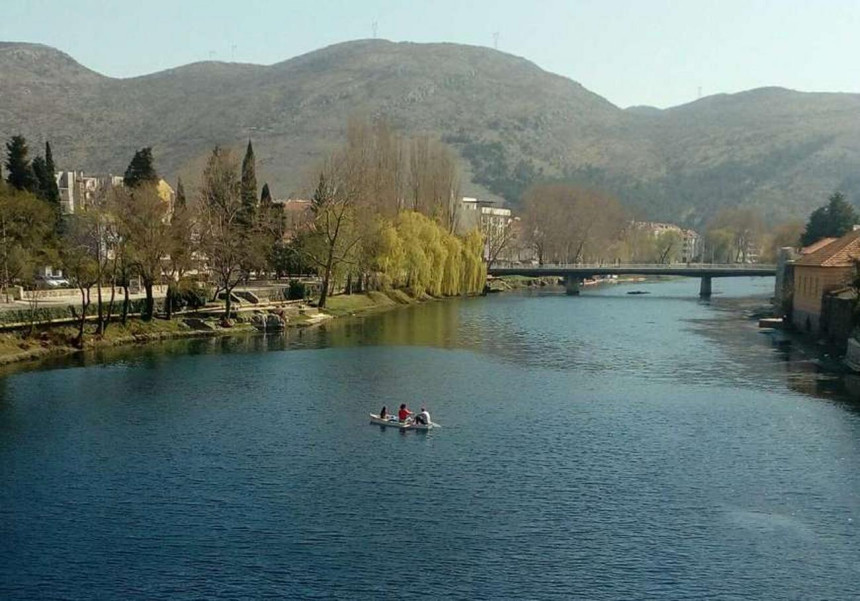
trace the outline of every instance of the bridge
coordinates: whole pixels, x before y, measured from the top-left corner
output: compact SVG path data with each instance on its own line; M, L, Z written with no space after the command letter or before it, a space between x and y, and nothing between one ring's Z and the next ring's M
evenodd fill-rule
M563 277L567 294L578 295L583 280L596 276L611 275L668 275L701 278L700 297L709 298L712 292L712 279L727 277L776 276L777 266L768 264L695 264L683 263L681 264L559 264L535 266L493 267L488 268L488 275L497 276L517 275L531 277Z

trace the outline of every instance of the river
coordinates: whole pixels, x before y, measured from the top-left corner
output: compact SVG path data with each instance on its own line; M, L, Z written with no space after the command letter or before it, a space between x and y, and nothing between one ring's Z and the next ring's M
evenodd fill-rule
M745 313L767 302L772 278L716 280L713 301L699 302L697 279L612 286L569 298L556 291L520 293L426 304L279 336L181 341L56 361L39 369L9 371L0 380L0 592L1 599L367 599L848 599L860 596L860 409L851 378L821 370L829 358L759 331ZM441 427L426 434L369 426L367 414L405 401L415 410L423 402Z

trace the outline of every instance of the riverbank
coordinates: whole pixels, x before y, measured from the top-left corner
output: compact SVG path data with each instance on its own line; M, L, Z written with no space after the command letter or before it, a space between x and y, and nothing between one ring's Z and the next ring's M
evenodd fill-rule
M491 278L487 284L487 292L494 293L548 287L564 286L562 278L556 276L548 277L534 277L514 275ZM587 279L582 282L583 287L651 281L667 281L678 276L647 276L649 277L639 276L619 277L592 279Z
M148 323L134 317L125 324L112 322L104 335L94 335L94 324L87 325L82 349L73 344L78 332L76 325L67 324L38 327L32 336L27 336L21 329L0 333L0 366L35 361L62 356L90 352L112 347L143 344L185 338L223 337L255 334L259 332L250 321L253 315L277 314L284 322L284 328L291 329L312 327L329 320L389 310L435 299L428 297L415 298L400 290L329 296L326 308L320 311L310 305L282 304L273 303L260 307L252 306L238 310L237 317L225 328L218 313L201 313L178 316L170 320L156 318Z

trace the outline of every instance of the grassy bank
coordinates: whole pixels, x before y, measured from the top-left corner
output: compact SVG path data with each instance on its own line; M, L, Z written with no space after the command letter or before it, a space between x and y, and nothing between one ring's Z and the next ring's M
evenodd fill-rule
M219 315L200 316L201 327L190 327L181 316L171 320L157 319L147 322L131 318L125 325L112 322L103 336L94 335L94 324L86 325L83 350L74 345L78 326L68 325L40 326L31 337L23 330L14 330L0 333L0 365L35 360L55 356L91 351L115 346L137 344L181 338L244 335L258 332L249 322L251 314L256 311L282 311L287 308L286 327L291 328L312 326L328 319L388 310L428 299L415 299L399 289L383 292L371 292L362 294L340 295L329 297L327 307L318 314L315 309L298 310L295 305L288 307L251 308L240 313L239 319L230 327L221 327Z

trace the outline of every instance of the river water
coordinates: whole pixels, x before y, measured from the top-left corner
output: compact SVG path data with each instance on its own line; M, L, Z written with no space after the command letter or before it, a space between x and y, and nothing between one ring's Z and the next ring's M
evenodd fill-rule
M513 294L427 304L281 336L175 342L56 362L47 369L9 372L0 381L0 599L413 599L850 599L860 597L860 410L853 380L821 370L828 357L762 333L745 314L766 302L773 279L717 280L711 303L697 300L698 280L612 286L569 298L557 292ZM426 405L441 428L424 434L368 425L367 413L403 402Z

